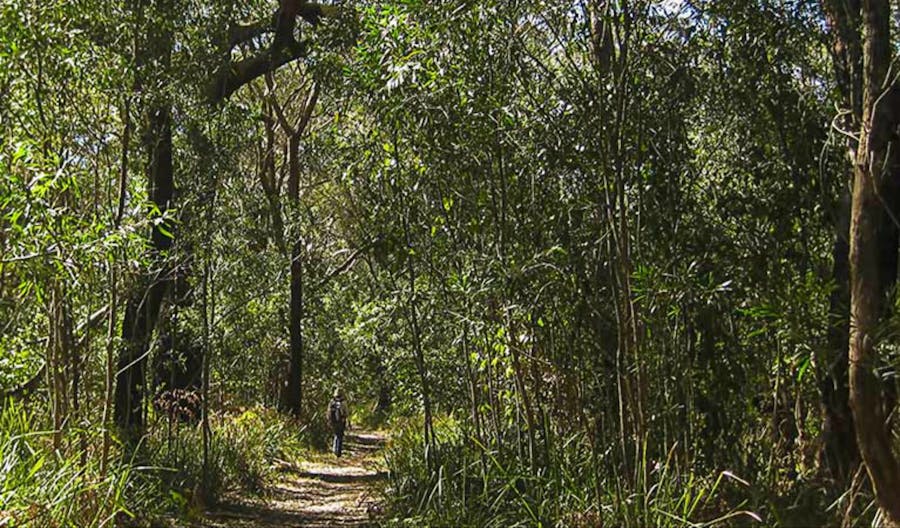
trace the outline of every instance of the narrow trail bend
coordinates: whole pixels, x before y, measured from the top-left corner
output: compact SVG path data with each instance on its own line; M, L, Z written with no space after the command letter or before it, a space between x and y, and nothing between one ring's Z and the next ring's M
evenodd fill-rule
M247 527L278 528L298 527L311 528L342 527L364 528L371 525L377 505L377 483L385 477L380 455L386 438L382 433L349 431L345 438L344 453L340 459L329 453L304 462L299 467L286 469L265 500L251 499L238 497L210 513L200 526L207 528L243 528Z

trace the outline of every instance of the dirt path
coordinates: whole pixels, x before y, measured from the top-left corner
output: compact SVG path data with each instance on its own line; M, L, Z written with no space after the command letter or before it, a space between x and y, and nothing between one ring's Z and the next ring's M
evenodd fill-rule
M286 468L280 481L270 490L268 499L264 501L235 498L233 502L211 513L200 526L207 528L239 528L250 527L273 528L303 527L308 528L347 527L361 528L369 525L377 503L377 482L385 477L380 453L386 439L382 434L370 432L349 432L345 438L344 456L339 459L329 454L302 463L299 468Z

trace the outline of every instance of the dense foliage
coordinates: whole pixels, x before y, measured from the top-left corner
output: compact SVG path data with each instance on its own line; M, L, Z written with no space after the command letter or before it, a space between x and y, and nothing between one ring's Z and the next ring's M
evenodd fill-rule
M898 45L895 10L887 0L680 0L304 2L150 0L45 2L5 0L0 6L0 422L0 526L104 526L150 520L173 512L190 518L234 489L264 494L275 460L294 459L328 444L323 411L335 385L347 392L359 421L390 429L385 526L550 526L865 525L900 523L895 449L897 224L900 81L890 67Z

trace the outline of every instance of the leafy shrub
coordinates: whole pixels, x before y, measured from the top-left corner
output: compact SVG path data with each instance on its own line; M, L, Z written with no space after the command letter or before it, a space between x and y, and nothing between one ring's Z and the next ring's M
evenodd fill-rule
M244 412L232 420L223 420L218 431L222 462L227 484L251 491L258 492L263 490L265 485L271 478L274 462L294 460L302 450L300 441L302 429L291 420L270 409L258 407Z

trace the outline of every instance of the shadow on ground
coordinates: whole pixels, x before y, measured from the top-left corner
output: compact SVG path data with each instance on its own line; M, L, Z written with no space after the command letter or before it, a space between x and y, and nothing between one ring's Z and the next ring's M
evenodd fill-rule
M268 491L269 498L263 502L239 497L209 513L203 523L194 526L208 528L289 528L300 527L309 528L344 527L363 528L374 525L372 520L377 508L377 483L387 477L386 473L378 470L378 458L385 442L385 435L369 432L347 434L345 441L345 455L340 458L328 456L312 461L302 463L300 467L284 471L278 484Z

